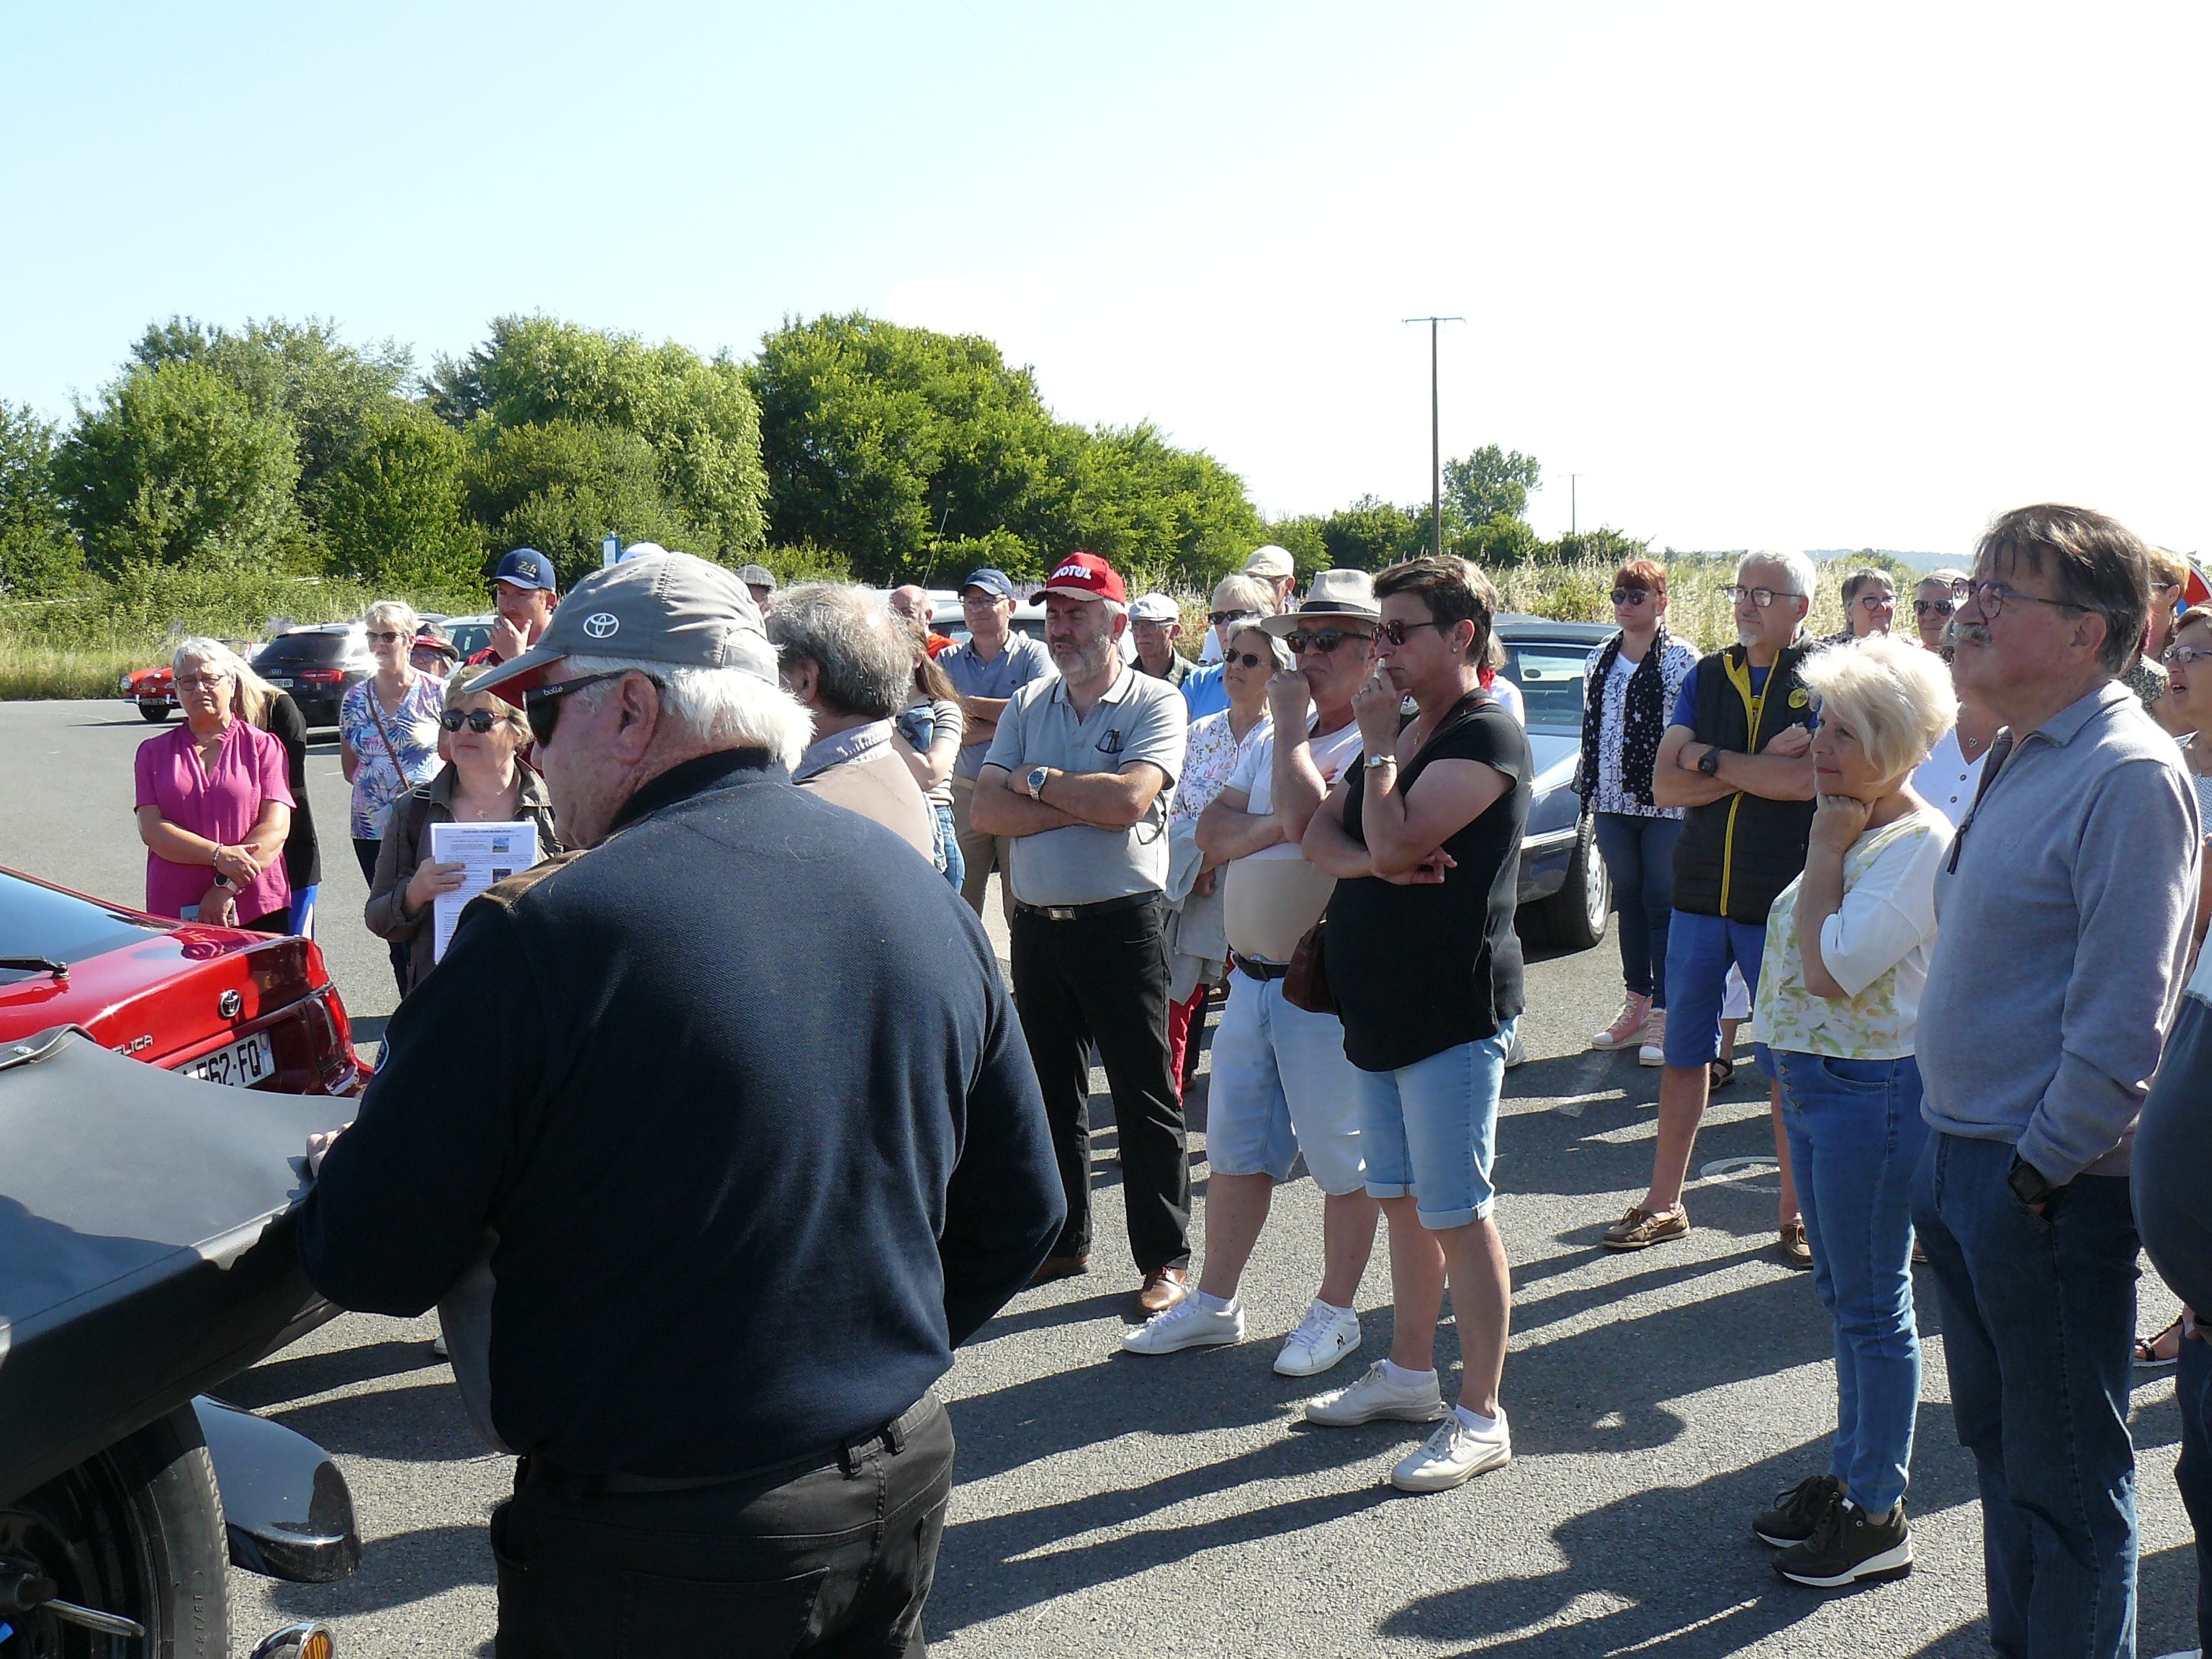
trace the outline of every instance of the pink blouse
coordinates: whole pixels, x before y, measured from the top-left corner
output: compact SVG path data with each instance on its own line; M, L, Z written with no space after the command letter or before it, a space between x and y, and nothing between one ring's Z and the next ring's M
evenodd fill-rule
M292 808L285 752L278 738L234 718L228 728L211 769L204 769L188 724L181 724L143 743L136 753L137 805L156 805L166 822L225 846L237 846L249 834L265 801L275 800ZM151 914L175 918L205 896L214 873L208 866L175 863L149 850L146 909ZM283 860L280 856L234 898L241 923L289 908L291 895Z

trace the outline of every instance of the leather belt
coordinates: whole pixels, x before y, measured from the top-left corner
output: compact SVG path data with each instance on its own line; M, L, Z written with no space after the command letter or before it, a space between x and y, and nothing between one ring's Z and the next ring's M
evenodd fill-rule
M655 1494L775 1481L836 1464L849 1476L857 1472L860 1457L879 1446L896 1456L902 1450L915 1426L938 1404L933 1392L879 1429L795 1458L733 1474L695 1477L657 1478L618 1474L586 1474L568 1470L540 1454L524 1455L517 1461L516 1486L555 1486L585 1496Z
M1064 906L1037 906L1017 901L1014 908L1017 915L1030 916L1054 921L1073 921L1136 908L1151 903L1162 896L1156 890L1091 903Z
M1240 956L1236 958L1236 967L1253 980L1263 982L1284 978L1289 970L1288 964L1285 964L1247 958Z

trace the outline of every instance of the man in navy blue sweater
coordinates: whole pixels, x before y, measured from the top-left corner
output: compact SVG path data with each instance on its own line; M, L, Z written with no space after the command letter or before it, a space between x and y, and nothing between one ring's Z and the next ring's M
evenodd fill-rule
M511 879L471 903L442 961L401 1007L356 1122L328 1148L301 1221L308 1277L341 1306L410 1316L439 1303L465 1398L480 1429L520 1457L515 1495L494 1513L501 1659L558 1654L921 1653L921 1620L951 1486L953 1437L931 1387L966 1340L1029 1279L1064 1222L1064 1204L1036 1078L975 915L896 835L787 783L808 721L783 690L751 600L731 573L681 554L623 562L581 582L536 647L479 683L524 704L570 854Z

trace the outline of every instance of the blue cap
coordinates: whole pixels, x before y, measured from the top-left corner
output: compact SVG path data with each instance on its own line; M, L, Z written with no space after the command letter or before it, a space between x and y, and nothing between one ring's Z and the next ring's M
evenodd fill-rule
M1006 574L995 568L983 568L970 574L959 586L963 593L969 587L980 587L1000 598L1012 600L1016 597L1013 584Z
M540 551L526 546L518 548L503 556L493 579L496 582L507 582L519 587L558 592L558 583L553 562Z

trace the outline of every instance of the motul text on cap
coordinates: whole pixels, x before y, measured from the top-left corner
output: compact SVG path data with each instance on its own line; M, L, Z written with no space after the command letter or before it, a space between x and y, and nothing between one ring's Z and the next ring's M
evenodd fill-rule
M1107 561L1092 553L1079 551L1068 554L1053 571L1042 591L1127 605L1126 589L1121 579Z

